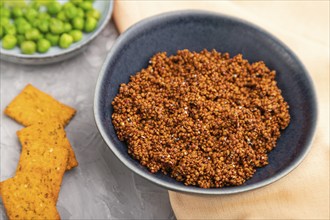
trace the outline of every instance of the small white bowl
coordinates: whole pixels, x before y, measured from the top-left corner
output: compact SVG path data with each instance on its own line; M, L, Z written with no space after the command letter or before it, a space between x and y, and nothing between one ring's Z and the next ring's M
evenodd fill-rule
M90 33L84 33L82 40L73 44L67 49L62 49L58 47L51 47L48 52L44 53L45 54L37 53L30 55L22 54L19 48L15 47L14 49L10 50L3 49L1 45L1 40L0 43L0 59L6 61L22 64L33 65L38 65L54 63L68 59L82 52L87 46L105 27L111 16L113 8L113 0L96 0L92 6L101 12L101 17L98 24L96 30Z

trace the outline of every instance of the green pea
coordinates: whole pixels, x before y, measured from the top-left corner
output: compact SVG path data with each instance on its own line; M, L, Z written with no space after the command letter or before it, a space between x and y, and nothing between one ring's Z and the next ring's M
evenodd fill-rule
M83 30L84 28L85 23L83 18L77 17L75 18L73 18L72 23L73 28L79 30Z
M58 44L59 39L60 37L59 35L55 35L50 33L47 33L45 37L51 44L53 46L57 46Z
M66 16L68 19L71 19L77 16L77 8L74 6L70 7L68 7L64 9Z
M20 46L21 52L24 54L34 54L36 51L36 43L32 41L23 41Z
M4 31L2 26L0 26L0 38L1 40L4 34Z
M37 51L40 53L44 53L48 51L51 46L51 45L50 41L49 41L45 39L39 39L37 43Z
M14 20L14 24L15 24L17 28L19 25L24 23L25 24L29 22L23 17L19 17Z
M0 17L0 26L4 26L2 27L9 25L11 23L9 18L7 17Z
M67 2L63 4L63 8L65 11L65 9L70 7L74 7L74 4L70 2Z
M33 28L29 30L25 33L25 38L28 40L36 40L40 39L41 35L38 29L34 28Z
M64 32L66 33L72 30L72 25L69 23L64 23Z
M52 15L55 15L60 12L60 11L62 7L62 5L57 1L54 1L50 2L47 6L47 12Z
M14 18L21 17L24 15L23 12L23 10L19 7L14 7L12 10L12 14Z
M80 2L79 7L86 11L92 10L93 8L93 3L88 1L85 1L81 3Z
M22 42L26 40L24 35L16 35L17 41L17 45L19 45L20 46Z
M41 32L46 33L49 31L49 22L46 20L41 20L38 25L38 28Z
M91 10L86 13L86 16L96 18L94 19L99 20L101 15L101 14L98 10L94 9Z
M47 13L45 12L41 12L40 14L39 12L38 19L43 20L48 20L52 17Z
M38 19L35 19L33 20L29 23L33 26L31 27L37 28L38 27L40 22L42 21Z
M33 27L31 25L30 23L21 23L17 25L17 32L20 34L24 34Z
M39 11L40 7L41 7L41 3L36 1L32 1L31 3L30 1L29 7L34 8L34 9Z
M82 31L78 30L73 30L68 33L73 37L73 41L76 42L80 41L82 39L83 35Z
M9 9L5 7L1 7L0 10L0 17L5 17L10 18L11 17L11 13Z
M76 17L81 17L82 19L85 15L85 13L83 9L81 8L77 8L77 13Z
M62 48L66 48L70 47L70 46L73 42L73 37L70 35L65 33L61 35L59 42L59 46Z
M94 31L96 28L97 24L97 20L95 18L91 17L87 17L86 20L84 28L84 31L88 33Z
M50 20L50 24L49 25L51 33L56 34L60 34L64 32L64 23L60 20L54 18Z
M56 17L58 17L56 18L62 21L67 21L68 20L66 16L66 13L64 11L60 11L57 15Z
M38 11L36 9L32 8L27 8L25 14L25 18L29 21L31 21L35 19L38 15Z
M82 0L71 0L69 1L76 5L78 5L84 1Z
M9 24L5 26L4 27L5 34L12 35L16 35L17 31L15 25L11 24Z
M8 49L12 49L16 46L17 42L17 38L13 35L5 35L2 40L2 48L6 49L10 50Z

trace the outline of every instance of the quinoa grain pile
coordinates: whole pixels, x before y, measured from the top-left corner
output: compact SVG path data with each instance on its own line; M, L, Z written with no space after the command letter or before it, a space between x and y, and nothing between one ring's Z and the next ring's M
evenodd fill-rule
M119 93L112 102L114 110L112 118L119 139L128 143L128 153L153 173L160 171L187 185L193 185L205 188L235 185L241 185L255 173L257 167L268 165L267 153L273 149L280 134L280 130L285 129L290 121L288 105L284 100L275 80L275 72L268 69L262 61L251 64L240 55L230 58L228 53L221 54L214 50L210 51L204 50L200 53L181 50L177 54L169 57L164 53L159 53L152 57L149 66L130 78L130 83L120 85Z

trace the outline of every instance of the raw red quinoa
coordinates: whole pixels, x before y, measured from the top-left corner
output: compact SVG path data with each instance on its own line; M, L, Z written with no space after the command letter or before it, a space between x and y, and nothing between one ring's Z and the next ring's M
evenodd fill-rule
M253 176L257 167L262 167L268 164L268 153L274 148L282 130L286 128L290 122L289 107L283 98L275 80L275 71L271 71L262 61L251 64L239 54L231 58L228 53L220 53L214 50L210 51L204 50L199 53L182 50L175 55L168 57L166 53L159 53L151 58L149 66L131 77L129 84L121 84L119 93L112 102L114 110L112 118L119 139L128 143L128 153L153 173L160 171L187 185L194 185L204 188L240 185Z

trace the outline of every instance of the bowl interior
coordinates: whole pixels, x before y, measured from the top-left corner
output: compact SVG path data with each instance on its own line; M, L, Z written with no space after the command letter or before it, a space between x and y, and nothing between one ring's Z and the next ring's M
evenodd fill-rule
M107 59L101 72L96 91L95 102L95 111L96 121L103 137L111 149L122 162L135 172L148 179L169 189L187 192L211 194L226 194L240 192L264 186L284 176L297 166L306 154L311 144L316 122L316 105L313 87L305 69L288 48L264 31L248 23L228 17L205 12L186 11L161 15L141 22L131 28L120 37L114 46ZM231 56L242 53L244 58L252 62L263 60L270 69L276 70L277 74L276 79L284 97L290 106L291 124L283 131L275 149L269 155L269 165L258 169L254 176L243 185L234 187L226 187L219 189L203 189L191 186L186 186L161 173L152 174L127 154L127 148L126 144L118 140L111 119L113 110L111 104L113 98L117 95L120 84L129 82L129 77L148 65L149 60L156 52L165 51L169 54L174 54L177 50L186 49L199 52L205 48L209 50L215 49L219 52L229 52Z

